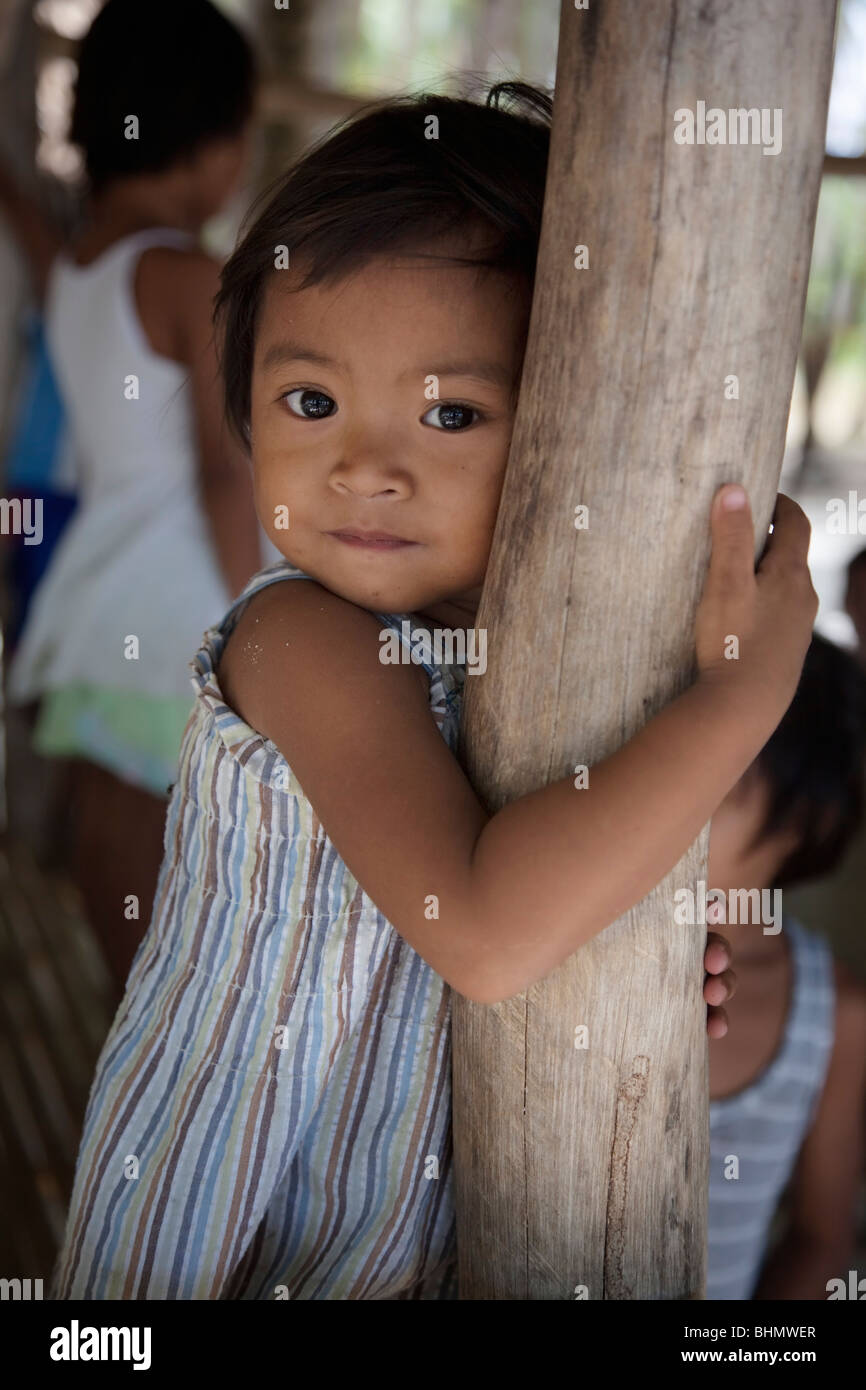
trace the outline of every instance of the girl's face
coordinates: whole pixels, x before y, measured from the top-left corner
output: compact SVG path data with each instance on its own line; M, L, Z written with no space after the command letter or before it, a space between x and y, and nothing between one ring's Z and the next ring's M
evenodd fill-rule
M800 832L792 826L762 837L758 844L752 843L764 824L770 803L771 784L759 763L753 762L713 813L710 830L707 883L708 887L726 892L737 889L762 888L768 886L789 855L797 846L801 838Z
M250 437L257 511L264 528L285 558L335 593L369 610L417 612L435 620L472 622L486 568L513 424L513 394L518 382L529 303L529 293L505 275L397 256L376 259L338 283L297 290L301 269L277 271L270 277L259 313L252 378Z

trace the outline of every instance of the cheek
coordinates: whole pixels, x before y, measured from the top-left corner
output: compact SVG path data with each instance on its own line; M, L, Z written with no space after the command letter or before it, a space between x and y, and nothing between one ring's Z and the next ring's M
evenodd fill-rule
M486 535L488 539L492 538L492 534L498 514L501 499L504 476L504 466L500 473L486 479L483 487L479 489L474 511L477 521L477 525Z
M259 468L254 465L253 472L253 492L255 509L260 521L266 530L270 531L274 513L269 490Z
M253 482L256 511L263 525L271 532L276 528L282 535L294 525L303 526L315 515L315 501L316 479L311 470L303 467L300 460L292 457L286 447L279 428L262 429L253 422Z
M268 437L268 431L262 429L261 424L253 417L251 421L252 441L252 468L255 493L264 502L277 501L279 493L284 491L289 475L284 461L274 446L273 440Z
M471 487L455 491L450 497L445 513L447 533L454 553L461 552L469 563L473 563L480 552L488 550L497 514L497 493L478 480Z
M254 490L257 510L265 525L272 527L280 509L293 509L295 501L286 476L283 471L265 466L256 469L254 476Z
M254 396L251 401L250 418L251 448L255 473L259 476L263 485L274 479L285 477L287 453L285 443L271 409L263 407L263 402Z
M255 451L261 460L263 471L284 472L290 464L299 458L309 456L309 450L303 445L303 432L292 428L293 422L287 408L270 396L253 391L251 398L251 408L250 419Z
M496 450L483 459L465 467L454 473L449 480L449 493L453 501L453 512L467 528L490 527L495 521L501 496L507 460L507 456Z
M302 510L298 504L298 498L286 485L286 477L274 470L256 467L253 474L253 489L255 510L264 529L272 541L281 550L290 539L293 526L301 520Z

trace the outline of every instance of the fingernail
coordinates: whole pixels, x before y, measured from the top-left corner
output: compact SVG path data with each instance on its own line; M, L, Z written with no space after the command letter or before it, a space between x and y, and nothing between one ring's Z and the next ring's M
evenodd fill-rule
M722 496L721 504L723 509L730 510L742 509L746 504L746 495L744 489L738 485L734 485L725 490Z

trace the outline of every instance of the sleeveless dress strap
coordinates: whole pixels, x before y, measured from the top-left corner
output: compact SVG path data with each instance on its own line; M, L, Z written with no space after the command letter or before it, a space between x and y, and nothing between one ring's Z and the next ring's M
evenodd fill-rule
M274 583L291 578L312 579L309 575L283 559L263 569L253 576L228 610L218 628L223 642L227 640L253 595ZM422 666L432 680L437 676L438 669L425 654L429 649L429 640L427 630L412 620L412 615L407 613L394 614L376 611L372 614L386 627L394 632L409 655L407 659Z
M293 566L286 559L281 559L254 574L240 593L233 601L218 625L208 632L218 633L224 644L234 629L252 597L257 593L275 583L289 579L312 579L312 576Z
M255 594L272 584L290 579L313 579L306 573L282 559L255 574L232 603L218 624L205 630L199 650L188 664L194 694L208 712L221 742L232 758L243 765L246 774L268 785L273 791L303 797L303 790L277 747L245 722L225 701L216 675L224 647L247 605ZM440 667L426 660L419 661L417 653L407 659L423 665L430 682L429 695L431 715L451 748L456 748L463 672L459 666ZM409 652L422 636L429 639L425 627L413 623L411 614L372 613L383 626L394 631ZM186 733L194 732L192 718Z

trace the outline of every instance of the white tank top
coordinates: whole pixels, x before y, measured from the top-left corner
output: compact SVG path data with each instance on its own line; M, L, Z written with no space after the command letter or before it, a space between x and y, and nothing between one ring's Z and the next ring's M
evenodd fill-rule
M206 628L219 621L231 602L197 495L197 460L188 369L153 352L138 319L134 296L134 272L143 249L155 245L191 245L190 235L172 228L151 228L118 241L88 266L80 267L63 256L56 261L48 285L45 314L46 341L80 464L79 505L36 592L9 674L9 699L21 703L62 685L83 683L153 695L191 697L189 664Z
M835 984L833 956L826 941L789 914L783 914L783 929L789 936L793 967L793 991L782 1040L774 1057L748 1086L731 1096L709 1102L710 1157L707 1300L751 1300L768 1250L773 1219L806 1137L814 1121L827 1076L835 1038ZM733 1156L739 1160L736 1168L730 1163Z

